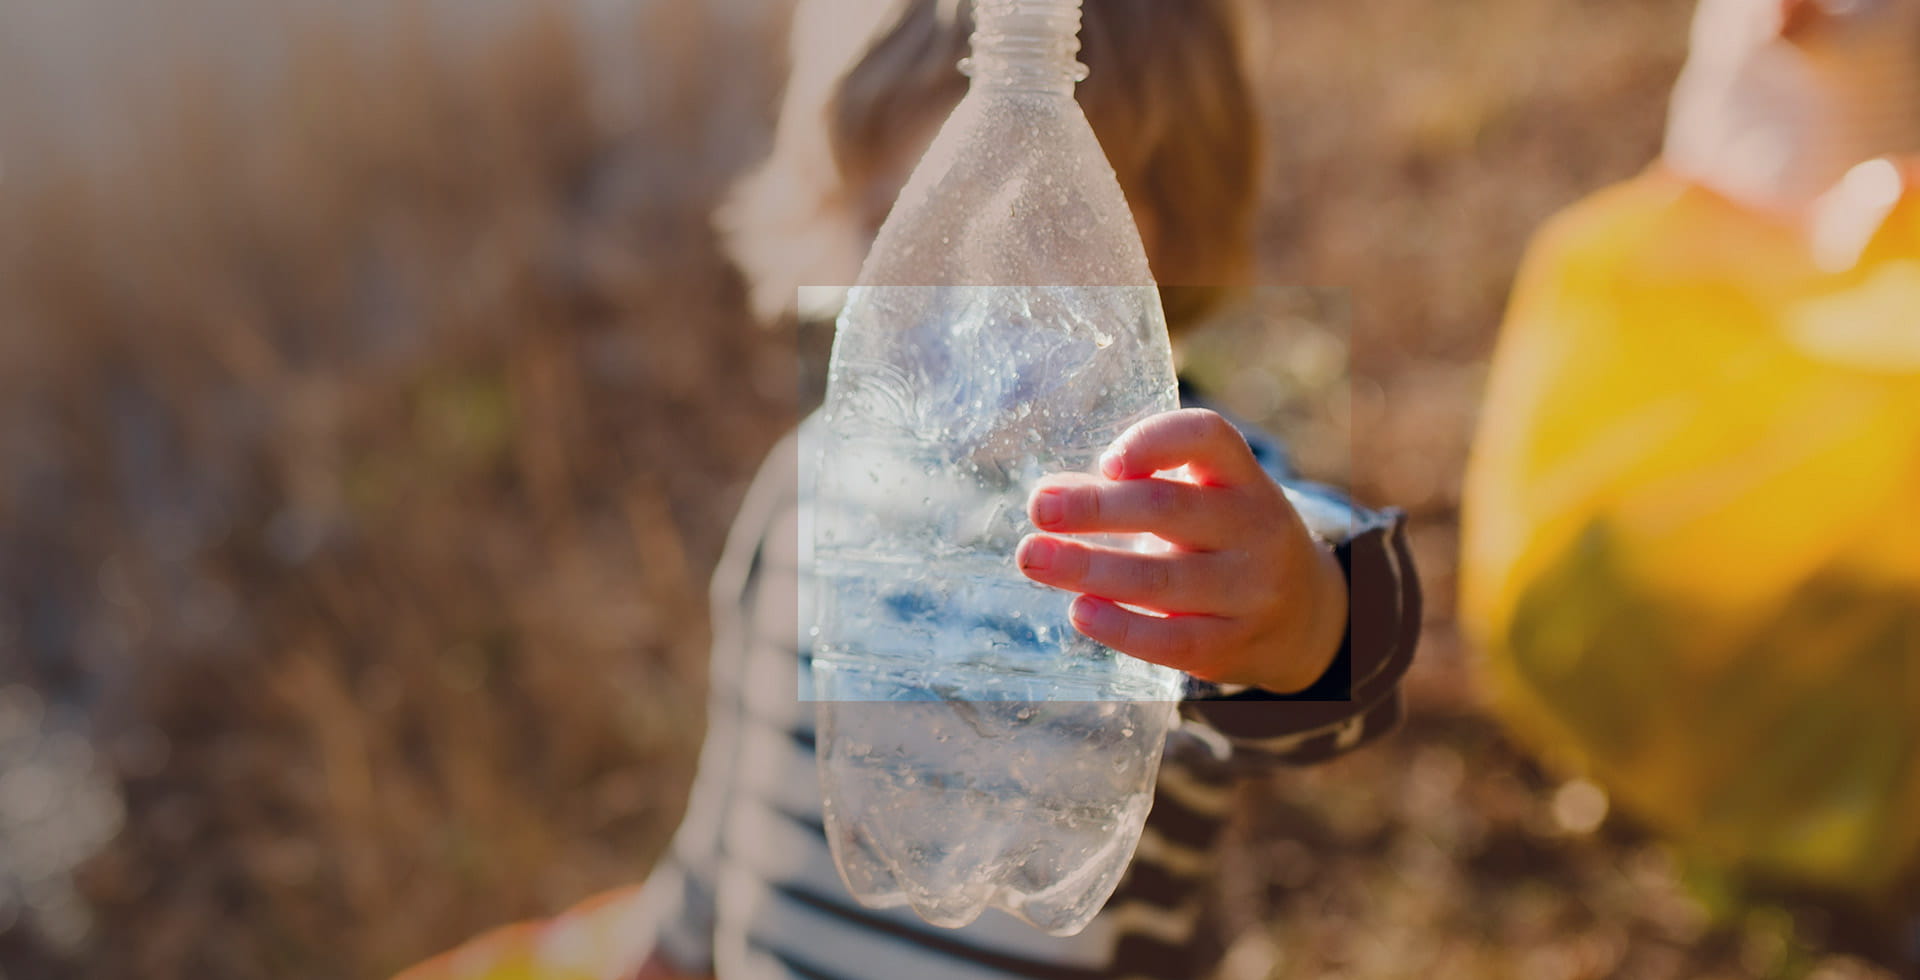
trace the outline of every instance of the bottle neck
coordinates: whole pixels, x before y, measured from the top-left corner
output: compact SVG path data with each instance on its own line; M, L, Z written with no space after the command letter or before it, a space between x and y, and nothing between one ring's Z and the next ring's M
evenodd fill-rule
M974 88L1042 92L1071 96L1076 83L1087 77L1087 67L1075 59L1080 47L1078 32L1081 25L1081 0L974 0L976 30L972 37L972 55L961 63L961 70L972 78Z

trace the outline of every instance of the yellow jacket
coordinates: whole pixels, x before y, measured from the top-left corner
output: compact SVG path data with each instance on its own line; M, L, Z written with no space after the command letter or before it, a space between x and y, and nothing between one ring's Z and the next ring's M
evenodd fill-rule
M1658 170L1578 204L1542 231L1523 268L1499 346L1466 488L1462 564L1462 625L1483 652L1496 705L1522 735L1562 765L1588 770L1631 810L1712 860L1871 894L1920 868L1920 191L1907 191L1846 260L1817 262L1810 236L1796 225L1756 213Z

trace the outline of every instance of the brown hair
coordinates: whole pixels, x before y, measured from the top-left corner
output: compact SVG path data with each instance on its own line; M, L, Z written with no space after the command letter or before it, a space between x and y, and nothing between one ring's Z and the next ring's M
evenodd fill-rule
M1194 320L1217 302L1221 288L1241 284L1250 274L1260 166L1259 119L1242 46L1248 20L1240 0L1084 0L1081 59L1092 72L1076 93L1119 178L1140 227L1156 279L1163 285L1170 321ZM826 110L831 148L841 180L869 233L876 232L901 184L947 114L964 94L967 81L954 66L967 52L972 26L969 4L946 0L909 0L897 21L872 44L839 83Z
M745 275L754 312L771 319L801 303L803 315L832 316L832 294L852 281L897 192L968 84L956 65L970 47L970 0L801 0L794 15L789 76L771 155L735 186L714 217L728 252ZM1255 60L1241 45L1258 38L1256 0L1084 0L1081 58L1093 72L1077 93L1135 214L1173 325L1194 321L1250 276L1261 142L1248 67Z

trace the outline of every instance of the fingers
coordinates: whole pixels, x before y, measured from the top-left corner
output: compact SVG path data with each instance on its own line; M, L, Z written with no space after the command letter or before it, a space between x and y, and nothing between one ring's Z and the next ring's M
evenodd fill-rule
M1237 512L1223 496L1234 493L1224 488L1202 487L1180 481L1150 478L1114 482L1075 475L1044 480L1029 501L1029 516L1040 531L1071 534L1094 533L1152 533L1174 544L1195 549L1212 549L1232 543L1234 536L1233 517Z
M1076 629L1097 642L1135 657L1204 677L1208 651L1218 649L1232 640L1236 627L1230 620L1206 615L1179 615L1158 617L1132 611L1105 599L1082 594L1073 601L1068 613Z
M1109 479L1124 480L1147 478L1158 472L1188 466L1195 481L1203 485L1238 486L1263 475L1245 438L1219 414L1205 409L1188 409L1160 414L1144 420L1125 432L1101 458L1102 473Z
M1166 611L1201 613L1222 613L1234 611L1233 600L1240 590L1222 555L1178 552L1144 554L1043 535L1031 535L1022 541L1015 555L1018 566L1029 579L1058 588Z

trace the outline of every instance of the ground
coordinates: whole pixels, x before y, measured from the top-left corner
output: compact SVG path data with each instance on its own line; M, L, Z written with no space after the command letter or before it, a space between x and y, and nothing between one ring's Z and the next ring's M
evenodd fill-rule
M0 754L0 968L5 977L368 977L388 972L500 922L549 912L644 874L678 817L698 741L704 643L703 585L753 465L792 420L800 335L752 323L705 218L728 179L764 149L777 75L777 18L721 16L723 5L650 4L591 45L558 2L530 4L455 46L430 6L398 3L377 25L294 31L281 77L256 104L205 71L130 95L127 166L8 172L0 190ZM1793 939L1778 909L1718 922L1680 886L1674 862L1587 786L1541 771L1485 716L1451 616L1457 487L1489 349L1520 250L1543 217L1652 159L1689 12L1679 0L1275 3L1276 36L1261 82L1270 111L1269 195L1261 232L1267 319L1205 339L1193 370L1241 412L1292 437L1309 472L1410 512L1429 611L1404 731L1347 761L1249 784L1215 902L1232 951L1222 978L1882 977L1862 962ZM616 121L603 118L605 77L628 87Z

